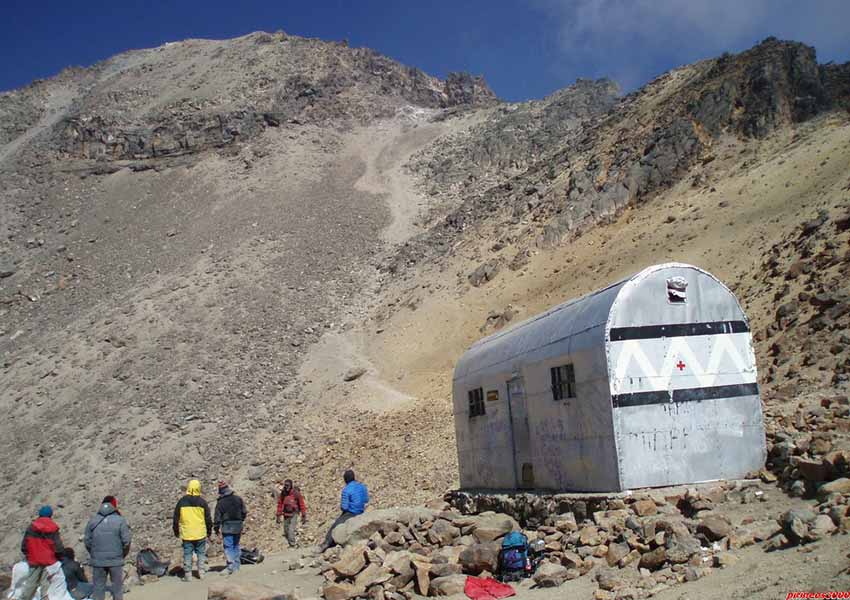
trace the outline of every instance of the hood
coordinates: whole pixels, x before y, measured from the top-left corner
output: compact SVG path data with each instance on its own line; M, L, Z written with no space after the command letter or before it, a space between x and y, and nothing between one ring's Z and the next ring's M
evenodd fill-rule
M187 485L186 494L192 496L201 496L201 484L199 480L192 479Z
M58 525L49 517L39 517L32 523L32 527L33 531L46 534L51 533L56 533L59 529Z
M105 517L109 515L117 512L114 506L110 503L103 503L97 513Z

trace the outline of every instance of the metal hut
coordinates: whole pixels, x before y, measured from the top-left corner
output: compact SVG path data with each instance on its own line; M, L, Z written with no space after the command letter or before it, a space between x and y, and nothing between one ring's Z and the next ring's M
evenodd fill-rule
M710 273L688 264L670 263L653 266L610 286L564 304L477 342L460 358L454 373L453 398L461 487L467 489L533 489L603 492L737 478L763 467L766 448L754 353L747 319L733 293Z

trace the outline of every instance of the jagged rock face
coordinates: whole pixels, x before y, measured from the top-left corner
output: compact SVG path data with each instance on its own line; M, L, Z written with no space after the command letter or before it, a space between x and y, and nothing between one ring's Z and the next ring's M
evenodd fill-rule
M415 68L406 67L371 50L277 34L261 33L223 42L193 40L149 50L128 53L98 66L82 77L95 82L79 101L77 110L62 124L55 143L60 151L72 157L126 160L191 153L256 137L266 127L286 122L342 122L359 123L390 116L405 103L425 108L485 105L497 100L482 78L454 72L444 82ZM110 77L110 69L130 61L136 65ZM162 82L173 82L173 90Z
M770 39L736 57L725 55L718 59L707 76L704 90L698 100L687 108L699 125L715 136L727 128L747 136L764 137L779 125L806 120L830 106L831 102L817 63L814 49L799 43L791 43Z
M524 220L532 223L522 235L539 247L550 247L671 185L700 160L711 160L711 148L722 134L762 138L778 128L808 119L838 104L850 103L850 65L818 67L813 47L769 38L749 51L687 66L663 75L640 90L616 101L616 87L611 81L580 82L540 102L500 107L488 120L455 139L443 140L418 156L409 167L421 177L423 190L432 195L443 194L455 208L423 238L402 248L398 259L387 262L385 268L391 272L452 248L454 238L469 228L487 222L515 226Z

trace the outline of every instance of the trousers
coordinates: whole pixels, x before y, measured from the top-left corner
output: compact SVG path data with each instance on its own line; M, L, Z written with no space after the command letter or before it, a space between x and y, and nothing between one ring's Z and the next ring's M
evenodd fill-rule
M119 566L105 567L92 567L92 580L93 585L92 600L104 600L107 589L107 576L112 584L109 588L111 592L113 600L123 600L123 565Z
M240 561L241 551L240 544L241 534L222 534L223 548L227 564L227 568L232 574L240 569Z

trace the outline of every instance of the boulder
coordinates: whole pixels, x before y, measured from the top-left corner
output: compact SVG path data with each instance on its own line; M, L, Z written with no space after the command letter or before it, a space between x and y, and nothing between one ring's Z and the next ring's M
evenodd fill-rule
M613 591L619 590L637 584L640 578L638 571L633 569L624 569L610 568L606 567L599 570L596 575L596 579L599 586L602 590Z
M428 541L435 545L444 546L450 545L460 534L460 529L452 525L449 521L442 519L437 519L428 531L427 536Z
M343 583L330 583L324 586L322 590L322 594L325 600L348 600L362 594L366 590L357 589L354 584L342 582Z
M554 521L554 527L558 530L565 533L570 533L578 530L576 519L574 514L570 512L562 514L556 517Z
M208 600L294 600L294 594L277 591L267 586L256 583L225 581L211 583L208 589L207 596ZM328 598L328 600L345 600L351 596L344 597Z
M430 587L430 576L429 572L431 567L431 564L427 562L421 562L414 560L413 563L415 573L416 589L419 594L423 596L428 596Z
M584 561L579 555L574 552L568 551L564 551L561 561L564 566L568 568L580 569L584 566Z
M617 528L621 529L625 528L625 521L630 515L630 511L623 509L615 510L600 511L593 513L593 520L598 526L609 531L613 530Z
M703 517L697 528L698 533L702 533L710 541L717 541L728 536L732 533L733 529L732 525L729 520L722 516L714 514Z
M811 523L809 530L811 536L818 538L831 534L837 528L830 515L822 514L816 517Z
M369 565L355 577L354 584L358 589L367 589L374 585L381 584L386 582L393 578L393 574L389 569L378 564L372 564Z
M666 550L667 558L671 563L678 564L686 563L691 556L701 551L701 544L697 539L690 535L673 534L668 537Z
M569 569L561 565L549 562L543 562L537 569L533 577L535 584L540 587L556 587L574 577L570 577Z
M811 482L820 482L828 480L832 469L829 463L820 459L809 459L799 458L796 465L803 478Z
M642 555L639 564L639 568L645 568L651 571L659 570L664 565L667 560L667 555L666 548L660 546L652 550L643 554Z
M451 576L441 577L434 579L430 582L430 591L433 596L448 596L463 593L467 577L466 575L449 575Z
M796 544L803 543L807 540L809 533L808 523L814 520L816 515L811 510L805 509L791 509L785 513L779 518L783 533L792 544Z
M516 521L509 516L500 514L492 515L480 515L472 526L472 534L479 543L484 543L493 541L498 539L511 531L520 529Z
M606 557L607 562L609 566L615 566L624 558L629 554L630 550L629 546L624 543L613 543L608 546L608 551Z
M649 516L657 513L657 508L655 502L650 499L642 499L644 500L639 500L632 504L632 510L639 516Z
M488 544L475 544L463 550L459 556L459 561L463 569L463 572L468 574L477 575L484 571L495 572L498 565L498 557L501 546L497 543L490 543Z
M365 568L366 564L366 558L367 542L361 542L344 548L341 553L339 559L331 565L335 573L342 577L353 577Z
M404 507L406 508L382 509L367 512L352 518L334 528L332 536L335 543L342 546L363 540L367 540L376 532L381 532L385 535L397 529L400 522L409 525L413 520L422 522L434 519L434 511L419 507Z
M602 543L602 540L596 527L592 526L584 526L579 532L579 541L581 545L590 546L596 546Z
M850 478L840 478L824 484L819 487L817 493L818 498L822 500L827 498L830 495L834 493L845 494L850 494Z
M460 564L454 563L443 562L441 563L431 563L429 573L432 578L443 577L451 575L455 575L462 574L462 568Z

